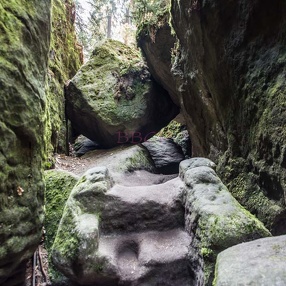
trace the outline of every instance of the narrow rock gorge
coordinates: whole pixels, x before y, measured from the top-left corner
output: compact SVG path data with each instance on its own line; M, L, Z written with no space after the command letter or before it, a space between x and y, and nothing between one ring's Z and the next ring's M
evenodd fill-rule
M80 1L66 0L2 0L0 4L0 90L1 98L0 133L2 138L0 147L0 285L11 286L51 285L56 286L126 285L157 286L285 285L286 219L286 100L285 95L286 63L286 2L257 0L252 1L184 0L131 1L128 12L137 26L137 46L128 46L112 38L96 42L89 58L83 61L83 47L76 35L77 6ZM94 0L99 10L101 2Z

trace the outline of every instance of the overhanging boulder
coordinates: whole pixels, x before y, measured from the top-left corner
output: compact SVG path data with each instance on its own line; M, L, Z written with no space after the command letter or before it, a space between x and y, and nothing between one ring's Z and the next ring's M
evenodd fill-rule
M66 88L66 111L74 129L79 133L97 142L102 146L109 148L126 142L137 143L144 141L149 138L166 125L178 114L178 108L173 103L166 91L153 80L138 51L113 40L107 40L102 44L95 48L90 59L79 71Z

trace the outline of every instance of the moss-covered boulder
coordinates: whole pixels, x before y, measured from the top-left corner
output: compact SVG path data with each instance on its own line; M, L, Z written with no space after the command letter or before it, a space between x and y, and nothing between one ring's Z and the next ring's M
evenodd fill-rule
M45 213L45 217L44 226L46 231L45 240L45 246L49 254L49 276L50 280L53 285L69 285L68 279L56 270L50 258L50 254L51 250L59 225L63 212L64 208L69 196L72 189L76 183L79 178L68 172L60 170L49 170L45 172L45 179L46 187L45 196L46 200L45 205L46 212Z
M180 167L180 177L184 180L185 186L185 191L184 196L186 213L185 220L186 229L193 238L189 253L191 269L194 277L194 285L212 285L216 257L218 253L231 246L244 242L271 235L261 222L239 204L234 198L223 184L212 168L215 165L209 160L201 158L194 158L181 162Z
M43 211L44 185L42 167L45 148L44 140L46 103L45 86L50 38L50 8L51 4L49 0L13 1L3 0L0 4L0 98L0 135L1 139L0 148L0 264L0 284L10 286L24 284L25 263L33 254L41 239L41 232L44 215Z
M70 82L66 89L66 110L68 118L71 120L73 128L79 133L97 142L102 146L109 147L128 142L138 143L153 135L169 122L178 113L178 109L172 102L167 92L152 80L151 76L138 51L126 46L118 41L108 40L95 48L89 61L84 65Z
M75 186L65 207L57 235L52 248L52 259L57 268L68 277L81 284L87 284L91 281L92 277L101 276L105 277L106 275L100 273L103 269L108 272L108 277L113 281L113 271L101 256L94 257L97 251L99 242L99 221L106 202L105 193L109 190L113 183L108 171L105 167L96 167L87 171L81 178Z
M286 23L285 17L286 3L276 0L269 5L268 0L252 1L242 0L225 3L221 1L204 1L174 0L171 8L172 24L180 43L173 74L177 71L182 77L175 76L177 84L180 88L187 116L186 120L191 137L194 156L208 156L218 163L219 156L218 172L233 194L243 205L265 223L274 235L286 233L286 211L285 207L286 175L286 135L285 131L286 121L285 77L286 51L285 47Z
M76 183L78 179L78 177L68 172L60 170L49 170L45 172L45 179L46 187L45 196L46 200L45 204L46 210L45 221L46 237L45 244L49 250L53 243L60 220L61 219L64 207L72 189Z

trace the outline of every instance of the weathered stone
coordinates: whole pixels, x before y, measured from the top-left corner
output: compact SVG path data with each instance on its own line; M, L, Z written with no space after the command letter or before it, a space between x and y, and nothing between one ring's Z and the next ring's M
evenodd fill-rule
M217 258L214 286L245 285L269 285L284 286L286 283L286 274L285 270L286 266L286 235L269 238L264 238L245 243L239 244L229 248L220 253Z
M74 151L77 157L78 155L78 157L82 156L88 152L91 151L98 149L101 149L99 144L83 136L79 136L76 140L74 146Z
M155 165L157 172L164 174L174 174L179 172L179 163L184 159L184 155L180 146L175 143L172 139L168 138L159 137L155 137L141 144L149 150L149 152Z
M194 156L206 156L218 162L218 171L223 177L233 195L248 209L267 225L273 233L285 233L286 217L285 205L286 175L285 169L286 115L285 87L286 63L285 37L286 33L286 22L285 17L286 3L276 0L269 5L268 0L252 1L242 0L225 3L219 0L203 1L173 0L171 10L173 28L179 40L179 48L173 69L178 90L183 101L188 129L191 137Z
M195 158L188 159L181 162L179 166L179 175L183 181L185 176L186 171L193 168L205 166L205 167L209 167L215 170L216 166L216 164L210 160L206 158L198 157L193 157Z
M47 95L48 107L47 120L48 126L46 134L48 146L47 152L50 157L52 153L59 153L67 151L68 146L66 146L66 126L65 109L64 86L70 78L74 76L82 63L82 48L75 35L75 5L73 0L52 0L52 25L51 42L49 56Z
M3 0L0 4L0 95L1 99L0 104L1 113L0 118L0 202L1 207L0 216L0 284L8 286L24 284L25 263L33 254L41 239L41 231L43 219L44 187L42 167L45 147L44 137L46 104L45 85L50 37L50 8L51 4L49 0L29 1L13 1Z
M262 237L270 236L270 232L266 229L262 223L240 205L231 195L216 174L214 170L209 167L203 165L212 165L209 160L200 158L182 161L180 169L185 171L183 178L185 183L185 226L192 238L192 243L189 254L190 260L190 267L193 274L194 280L192 285L211 285L213 279L215 258L219 252L229 247L242 242L248 241ZM203 166L196 167L199 163Z
M86 172L75 186L67 203L64 212L53 248L52 258L57 268L73 281L79 284L88 285L96 284L103 285L113 285L117 284L128 285L156 285L160 284L169 285L211 285L213 278L215 262L218 253L229 247L239 243L270 235L269 231L252 215L241 206L231 195L210 166L215 166L210 160L202 158L195 158L181 162L181 175L182 181L179 177L157 185L133 185L123 184L117 177L115 185L106 168L97 167ZM110 165L114 171L117 167ZM147 173L140 173L142 177Z
M242 0L225 3L218 0L206 1L172 0L169 16L169 9L165 9L165 16L159 11L153 11L151 15L158 13L158 21L140 23L139 42L152 74L172 96L173 101L179 105L184 116L192 142L192 155L208 157L216 162L218 172L236 199L266 224L273 234L284 234L286 223L285 197L286 189L286 144L285 120L286 114L284 88L286 54L285 49L286 22L285 18L286 4L276 0L270 6L268 1L252 1Z
M107 40L102 44L95 48L90 59L79 71L66 88L66 111L74 129L88 138L97 142L104 147L112 147L126 142L139 143L152 136L177 115L178 109L172 102L167 92L152 80L150 74L137 51L119 42L111 40Z
M177 285L188 286L191 281L188 270L187 255L188 247L191 241L189 236L182 228L184 224L184 211L181 204L180 196L182 183L178 178L160 185L129 187L114 184L106 168L97 167L86 172L74 188L68 201L64 212L53 248L52 254L54 263L64 274L72 280L82 285L132 285Z

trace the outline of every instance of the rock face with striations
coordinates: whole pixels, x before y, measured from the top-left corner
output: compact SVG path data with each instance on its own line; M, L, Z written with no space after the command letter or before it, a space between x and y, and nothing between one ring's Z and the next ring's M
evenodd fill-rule
M147 149L151 156L156 168L157 172L164 174L177 174L179 170L179 163L184 159L184 155L182 150L180 146L174 142L174 140L170 138L166 138L155 136L142 144Z
M42 168L43 157L45 148L44 136L46 104L45 87L50 35L50 8L51 4L49 0L27 1L14 1L2 0L0 4L0 95L1 99L0 104L1 113L0 118L0 200L1 204L0 219L0 284L8 286L17 285L23 285L26 261L31 257L41 239L41 231L43 219L44 187Z
M71 120L73 128L79 133L97 142L104 147L112 147L122 143L130 142L137 143L152 136L177 115L178 109L171 100L167 92L153 80L146 66L140 56L139 52L119 42L111 40L107 40L102 44L94 49L90 59L79 71L66 88L66 110L68 118ZM137 135L133 137L135 131Z
M286 132L285 68L286 56L285 44L286 34L286 3L276 0L269 5L267 0L257 1L242 0L225 3L218 0L210 1L171 0L171 14L170 14L173 31L168 27L168 21L161 21L159 27L152 27L150 40L143 29L139 35L139 41L154 77L160 81L175 82L171 87L164 85L170 94L174 94L174 85L176 89L175 102L179 102L187 124L192 143L193 156L205 156L218 161L218 171L236 198L269 227L274 234L285 233L286 217L285 207L286 177ZM162 73L160 61L170 63L171 74L166 71ZM164 56L159 52L163 48L170 56ZM177 40L173 38L178 38L174 48L170 50L170 45ZM162 39L169 44L162 47ZM157 64L153 65L154 57Z
M47 151L50 153L60 153L66 149L66 139L65 104L64 91L63 87L66 82L75 75L82 62L82 47L78 43L75 34L75 5L73 0L52 0L52 23L51 42L49 54L47 96L49 111L47 115L48 123L48 127L46 132L48 147Z

